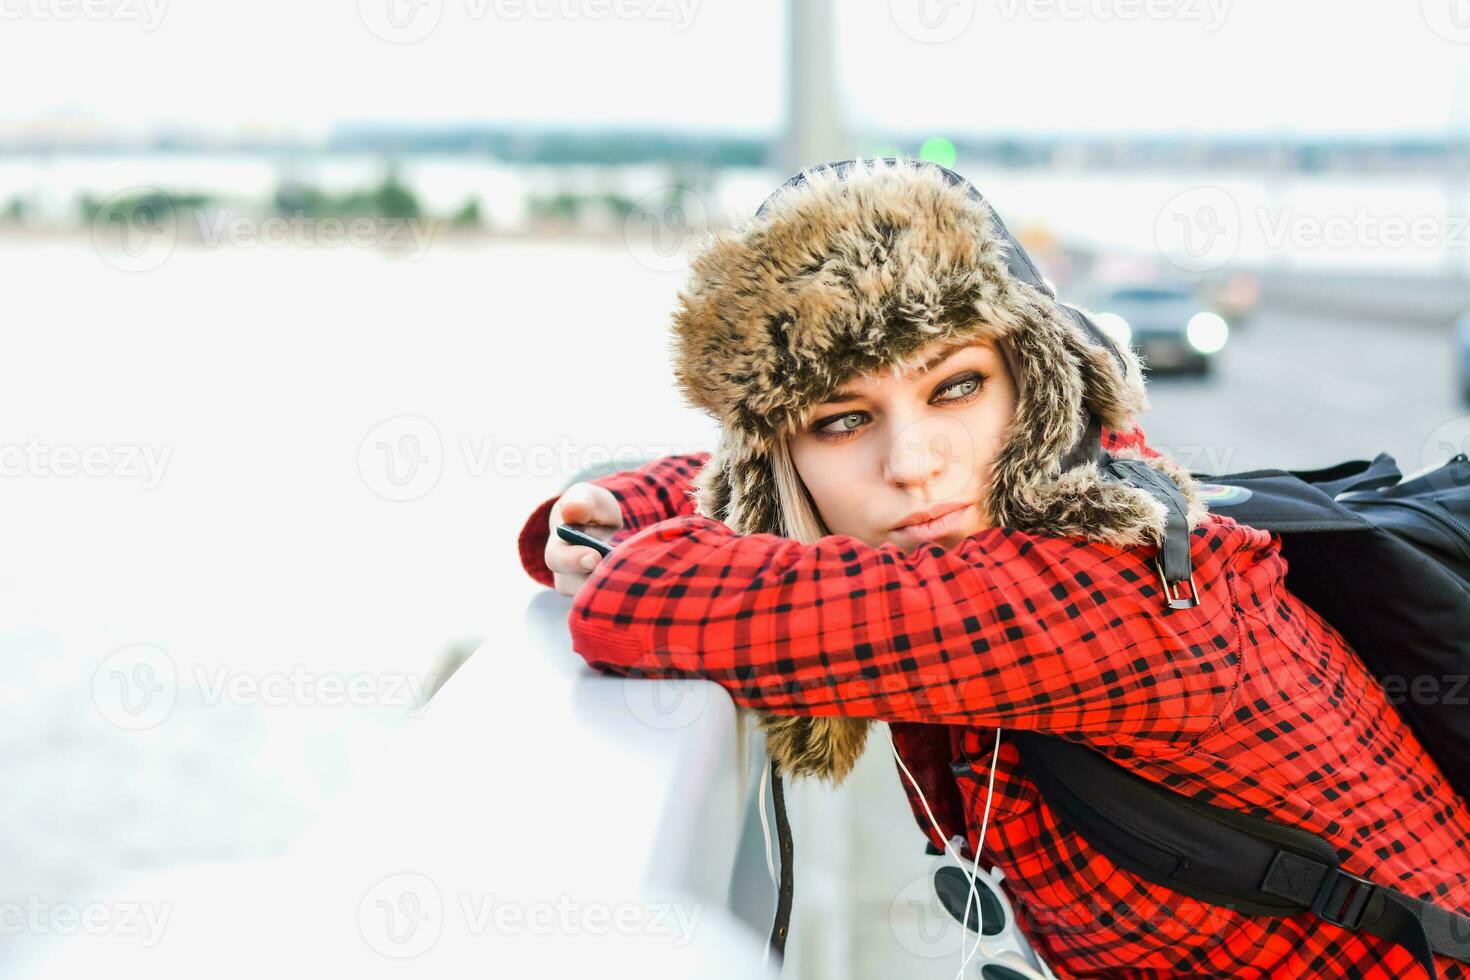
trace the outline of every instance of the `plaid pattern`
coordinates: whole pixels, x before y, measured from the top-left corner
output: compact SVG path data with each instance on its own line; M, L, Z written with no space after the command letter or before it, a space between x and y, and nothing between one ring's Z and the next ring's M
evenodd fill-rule
M1150 554L1001 528L975 534L951 551L932 544L909 554L835 535L808 546L773 535L736 536L721 523L694 514L686 485L706 457L696 453L599 479L625 506L624 544L599 565L571 607L573 647L596 669L631 676L700 676L722 684L741 706L787 714L844 715L884 720L946 833L964 832L972 854L982 815L996 726L1052 731L1098 748L1135 772L1202 800L1308 827L1336 845L1348 870L1470 913L1470 813L1341 636L1283 588L1285 564L1274 536L1215 514L1191 536L1201 605L1176 611L1164 606ZM1425 975L1406 950L1331 925L1312 915L1261 919L1191 899L1135 877L1061 827L1002 734L994 798L981 860L1002 867L1023 927L1059 977L1417 977ZM540 505L520 537L522 563L536 580L550 584L542 557L549 501ZM908 780L900 779L922 831L940 845ZM1440 977L1470 978L1462 964L1440 957ZM1137 428L1106 442L1147 449ZM970 772L956 777L950 760L969 760Z

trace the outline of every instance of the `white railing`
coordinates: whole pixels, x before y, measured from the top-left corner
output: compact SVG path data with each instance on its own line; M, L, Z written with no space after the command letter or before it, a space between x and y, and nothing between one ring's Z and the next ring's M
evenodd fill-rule
M762 762L758 732L720 686L704 681L626 680L594 672L569 648L566 621L570 600L546 590L515 591L495 603L490 637L406 729L390 755L281 860L159 873L131 883L126 898L169 910L161 940L146 950L132 937L77 934L34 972L34 977L143 976L164 980L204 976L299 977L496 977L545 976L759 978L772 902L754 799Z

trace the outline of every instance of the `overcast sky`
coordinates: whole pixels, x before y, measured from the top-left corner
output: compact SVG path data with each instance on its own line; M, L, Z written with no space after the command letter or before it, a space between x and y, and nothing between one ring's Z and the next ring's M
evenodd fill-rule
M167 124L315 128L346 120L626 124L773 131L783 117L783 3L771 0L0 0L0 125L72 114L124 126ZM1465 125L1465 66L1470 63L1470 9L1465 0L978 0L835 0L838 75L848 117L857 126L903 131L966 132L1160 132L1443 133L1454 119Z

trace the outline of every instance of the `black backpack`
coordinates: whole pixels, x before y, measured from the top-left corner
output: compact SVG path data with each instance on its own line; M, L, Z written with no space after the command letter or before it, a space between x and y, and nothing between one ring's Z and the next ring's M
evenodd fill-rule
M1396 708L1462 798L1470 799L1470 460L1463 452L1431 472L1406 482L1389 455L1315 471L1264 470L1225 476L1204 476L1212 509L1251 526L1279 533L1288 567L1286 586L1336 629L1383 684ZM1065 825L1122 868L1183 894L1252 915L1285 916L1310 911L1336 925L1373 934L1405 947L1436 977L1432 952L1470 963L1470 917L1341 869L1342 856L1325 838L1300 828L1204 803L1147 780L1085 746L1048 733L1008 732L1037 788ZM1137 465L1101 454L1107 475L1147 488L1178 514L1171 537L1183 526L1182 502L1171 481L1141 480ZM1187 564L1165 576L1171 586L1188 578Z

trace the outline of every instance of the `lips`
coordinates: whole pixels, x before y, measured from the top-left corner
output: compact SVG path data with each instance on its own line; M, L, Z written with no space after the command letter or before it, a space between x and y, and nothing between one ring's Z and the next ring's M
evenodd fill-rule
M948 514L966 507L968 503L956 503L937 506L926 510L913 512L896 526L901 529L908 528L913 526L931 522Z
M964 503L939 506L911 515L909 519L924 518L913 522L900 525L894 530L912 540L924 541L943 537L958 529L966 512L973 505Z

